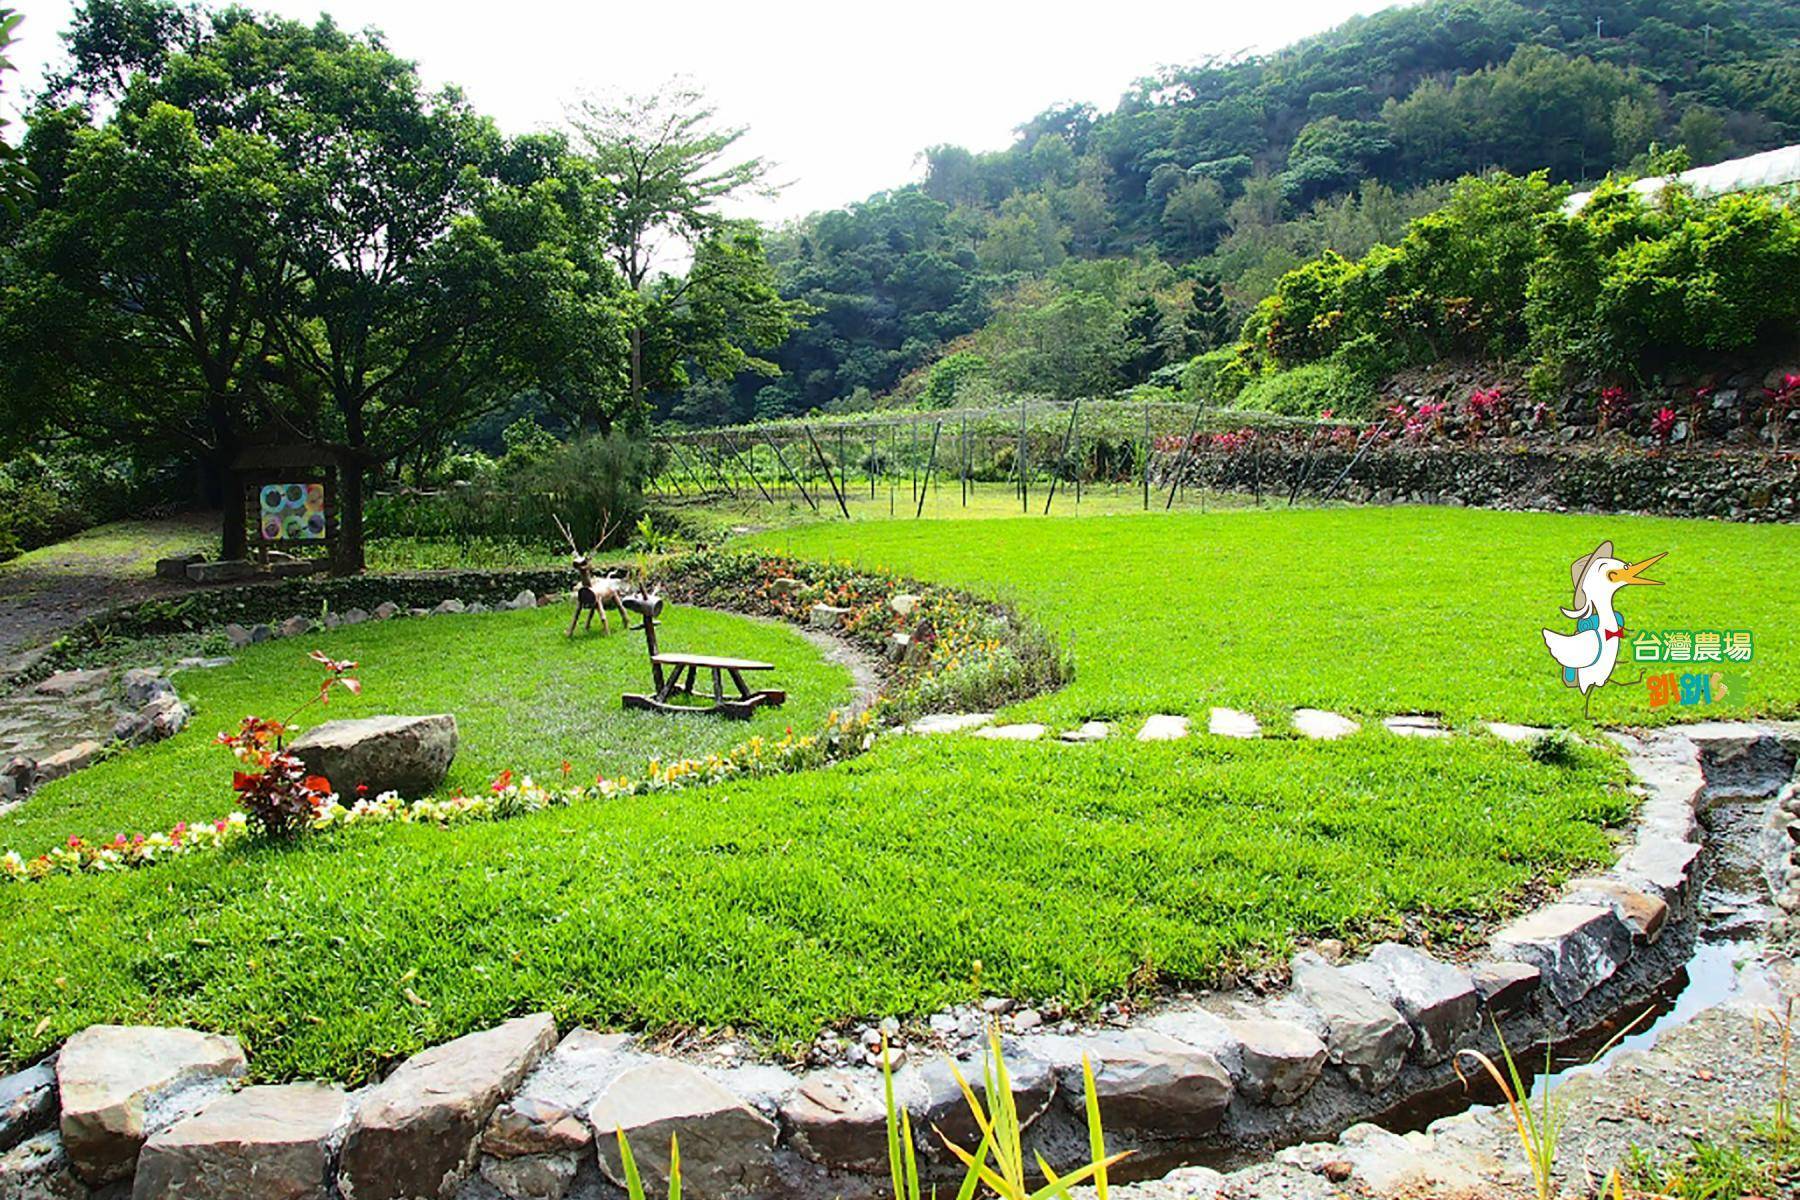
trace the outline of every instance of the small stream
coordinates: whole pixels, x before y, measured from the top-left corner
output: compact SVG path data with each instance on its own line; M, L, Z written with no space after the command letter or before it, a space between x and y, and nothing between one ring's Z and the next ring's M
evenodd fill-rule
M1535 1078L1531 1095L1536 1098L1571 1076L1601 1070L1621 1052L1651 1049L1664 1035L1717 1005L1746 995L1773 994L1772 981L1759 961L1764 945L1759 933L1780 915L1769 899L1760 852L1763 824L1769 801L1761 798L1716 801L1701 813L1706 856L1696 907L1698 926L1691 956L1648 1006L1635 1016L1626 1014L1577 1039L1558 1045L1551 1059L1554 1069Z

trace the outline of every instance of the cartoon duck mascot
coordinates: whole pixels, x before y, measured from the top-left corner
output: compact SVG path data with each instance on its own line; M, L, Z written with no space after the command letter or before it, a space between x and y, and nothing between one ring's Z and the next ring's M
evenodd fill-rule
M1614 556L1612 542L1604 541L1590 554L1572 563L1573 606L1561 610L1566 617L1576 620L1576 632L1567 635L1548 628L1542 630L1544 641L1553 658L1562 666L1564 684L1578 688L1584 697L1584 717L1587 713L1592 690L1606 684L1613 671L1626 633L1621 616L1614 607L1614 597L1619 589L1632 584L1660 585L1662 581L1643 578L1641 573L1664 557L1666 552L1629 565Z

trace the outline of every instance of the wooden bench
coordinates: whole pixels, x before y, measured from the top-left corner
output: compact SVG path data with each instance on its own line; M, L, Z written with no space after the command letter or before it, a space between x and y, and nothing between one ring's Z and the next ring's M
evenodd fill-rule
M747 720L758 706L785 704L785 691L750 688L743 677L746 672L773 671L773 663L730 657L658 652L655 641L655 610L660 609L660 601L633 606L642 614L655 686L654 694L626 693L621 698L626 708L679 713L716 713ZM695 698L698 672L708 669L712 680L711 705L673 702L677 695ZM726 696L723 681L728 674L737 692L735 696Z

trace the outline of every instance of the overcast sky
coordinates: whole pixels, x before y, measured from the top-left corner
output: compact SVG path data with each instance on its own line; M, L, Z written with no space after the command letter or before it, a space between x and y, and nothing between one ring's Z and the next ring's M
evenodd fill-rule
M921 149L940 142L993 150L1009 143L1013 127L1052 104L1077 99L1109 110L1133 80L1163 64L1195 62L1210 55L1272 49L1386 4L1378 0L1273 0L1263 3L1172 3L1168 0L1119 0L1083 7L942 0L890 0L886 3L726 3L710 0L654 4L554 3L549 0L250 0L251 6L309 20L326 9L345 27L381 29L396 52L417 62L427 82L460 84L475 105L512 134L560 123L566 102L584 91L643 92L678 72L703 83L729 121L750 126L749 148L778 162L778 178L790 183L778 200L758 203L744 214L775 220L840 205L919 177ZM74 7L72 0L9 0L26 15L13 56L27 91L61 55L61 37Z

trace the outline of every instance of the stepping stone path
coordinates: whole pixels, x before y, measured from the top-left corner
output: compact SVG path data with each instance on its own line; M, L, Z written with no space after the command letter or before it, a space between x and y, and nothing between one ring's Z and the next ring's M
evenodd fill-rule
M1104 740L1112 735L1112 726L1109 722L1095 720L1086 722L1075 729L1065 731L1059 735L1061 741L1069 743L1084 743Z
M1335 712L1310 708L1299 708L1293 714L1293 728L1304 737L1315 740L1333 740L1353 734L1360 729L1359 723Z
M1529 743L1539 737L1546 735L1549 730L1539 727L1501 722L1487 722L1486 727L1488 732L1504 741L1515 744Z
M1159 714L1148 717L1137 735L1137 741L1144 742L1181 740L1189 735L1189 719L1185 716Z
M1005 725L984 727L976 730L974 736L991 740L1022 741L1034 741L1042 738L1048 730L1045 725L1034 723L1018 723Z
M1445 728L1439 718L1428 714L1401 714L1384 719L1383 724L1389 731L1399 736L1421 738L1443 738L1449 736L1449 730Z
M1255 739L1261 736L1261 726L1253 715L1229 708L1213 707L1209 712L1208 730L1212 735L1243 739Z

